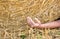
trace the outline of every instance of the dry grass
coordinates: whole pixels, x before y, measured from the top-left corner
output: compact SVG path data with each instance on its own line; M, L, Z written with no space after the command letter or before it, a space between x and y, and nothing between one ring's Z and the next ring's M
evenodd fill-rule
M0 0L0 39L60 39L60 28L52 29L40 29L28 27L30 26L27 24L26 17L28 16L32 17L33 20L36 16L42 23L44 23L49 22L54 20L58 18L59 16L60 18L60 0Z

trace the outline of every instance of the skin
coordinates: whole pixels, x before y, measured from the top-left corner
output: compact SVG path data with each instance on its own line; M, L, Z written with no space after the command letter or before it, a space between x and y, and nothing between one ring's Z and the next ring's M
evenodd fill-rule
M36 22L33 21L31 17L27 17L27 22L33 29L33 27L38 28L55 28L60 27L60 20L55 21L51 22L50 22L43 24L36 18L35 19Z

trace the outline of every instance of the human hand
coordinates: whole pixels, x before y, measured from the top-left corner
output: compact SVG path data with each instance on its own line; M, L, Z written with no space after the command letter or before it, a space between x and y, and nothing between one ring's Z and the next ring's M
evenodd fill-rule
M60 27L60 20L55 21L42 24L41 23L36 17L35 20L37 22L35 22L30 18L32 17L27 17L27 22L31 27L42 28L53 28Z
M32 27L37 27L41 25L41 23L36 17L35 20L37 22L35 22L30 18L32 17L27 17L27 23Z

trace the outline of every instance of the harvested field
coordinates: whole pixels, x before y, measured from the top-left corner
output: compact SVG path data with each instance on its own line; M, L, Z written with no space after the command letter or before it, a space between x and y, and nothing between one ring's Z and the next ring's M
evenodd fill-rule
M35 17L39 19L42 23L50 22L55 20L60 17L60 0L0 0L0 39L60 39L60 28L50 29L42 29L32 28L27 24L26 17L28 16L32 17L33 21Z

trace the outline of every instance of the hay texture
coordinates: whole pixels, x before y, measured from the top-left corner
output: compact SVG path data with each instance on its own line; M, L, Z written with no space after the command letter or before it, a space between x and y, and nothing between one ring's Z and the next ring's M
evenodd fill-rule
M60 32L60 31L55 30L55 28L52 32L51 30L46 31L38 29L35 28L33 29L30 27L29 26L27 23L26 18L28 16L32 17L33 20L35 17L39 19L42 23L44 23L48 22L53 21L60 17L60 0L0 0L0 39L56 39L53 37L56 37L57 34L58 36L57 35L58 39L60 39L59 35L60 37L60 35L56 33L59 32ZM44 36L46 35L44 34L47 32L51 34L48 34L46 36L49 35L48 36L48 38Z

